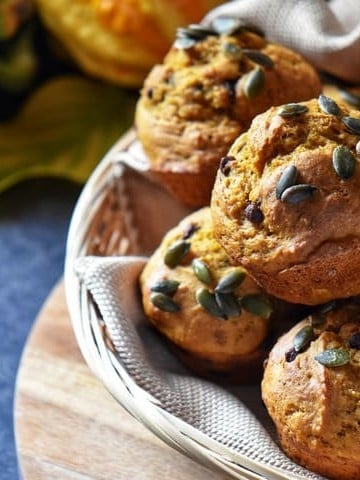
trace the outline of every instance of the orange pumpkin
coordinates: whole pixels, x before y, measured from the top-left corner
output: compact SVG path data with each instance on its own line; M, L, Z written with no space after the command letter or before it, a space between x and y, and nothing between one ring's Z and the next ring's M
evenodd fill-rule
M160 62L172 43L178 26L200 21L207 12L225 1L215 0L34 0L45 25L61 42L80 66L88 73L120 85L139 87L153 64Z

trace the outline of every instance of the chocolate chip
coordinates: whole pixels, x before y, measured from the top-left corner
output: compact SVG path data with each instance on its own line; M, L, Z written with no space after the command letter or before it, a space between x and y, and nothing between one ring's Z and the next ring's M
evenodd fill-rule
M245 207L244 213L245 217L251 222L255 224L259 224L263 222L264 218L264 216L258 204L259 203L251 202Z
M231 156L225 156L221 158L220 163L220 170L223 175L228 176L230 172L230 167L229 163L235 160L235 157Z

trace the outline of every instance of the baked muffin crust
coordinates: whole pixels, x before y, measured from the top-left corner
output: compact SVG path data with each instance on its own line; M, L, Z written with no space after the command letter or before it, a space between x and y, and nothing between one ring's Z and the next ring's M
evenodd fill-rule
M314 305L340 297L349 297L360 293L360 225L358 214L360 207L360 184L359 147L360 133L349 129L344 122L349 116L358 126L360 111L351 111L343 104L339 104L339 115L324 113L317 98L288 108L304 109L304 113L281 116L282 107L273 107L255 118L249 130L238 138L229 151L226 169L219 169L213 192L211 205L215 235L234 263L243 265L263 287L268 293L288 301ZM278 194L281 179L286 169L289 178L289 167L295 168L296 178L290 180L290 187L281 199ZM343 171L350 155L351 175L346 178ZM341 164L341 177L335 169ZM338 158L334 166L334 155Z

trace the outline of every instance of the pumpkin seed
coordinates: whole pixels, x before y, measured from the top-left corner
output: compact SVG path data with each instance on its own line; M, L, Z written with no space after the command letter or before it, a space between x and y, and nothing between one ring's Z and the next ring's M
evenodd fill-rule
M324 314L328 313L332 311L337 307L338 307L338 301L334 300L329 301L317 307L316 310L317 313Z
M293 165L289 165L291 166L286 167L282 173L276 187L276 198L280 200L281 196L285 190L296 183L297 173L297 168Z
M153 292L159 292L167 295L171 295L175 293L180 283L179 281L167 279L162 279L150 286L150 290Z
M215 289L215 292L224 294L227 293L231 293L242 283L246 276L246 271L241 268L235 268L228 273L220 279Z
M248 99L252 99L256 97L261 91L263 87L265 81L265 77L264 72L262 68L255 68L245 75L243 86L243 91L245 95Z
M309 108L305 105L300 104L296 103L290 103L283 105L279 108L277 114L285 118L294 116L302 114L307 112Z
M290 204L296 204L304 201L310 198L317 188L308 184L298 184L287 188L283 192L280 198L282 202Z
M191 48L197 43L195 39L184 36L185 37L179 37L175 40L174 45L174 47L180 50L186 50Z
M221 172L224 176L228 176L230 172L230 167L229 163L235 160L235 157L231 156L224 156L226 157L222 157L220 161L220 165L219 167Z
M259 294L250 294L243 297L241 301L242 306L246 311L250 313L258 316L264 319L268 319L271 314L273 309L271 304L268 298L263 295Z
M324 324L325 322L325 317L323 314L315 312L316 313L311 314L309 318L311 323L312 328L313 327L317 327Z
M150 295L150 300L152 304L160 310L172 313L176 312L180 310L180 306L171 298L163 293L159 292L155 292Z
M201 288L196 291L196 299L199 305L201 305L207 312L216 317L225 319L225 315L219 306L216 300L215 295L205 288Z
M170 245L165 254L164 262L169 268L173 268L177 266L182 260L188 252L190 248L190 243L183 240L179 240Z
M225 294L215 292L215 297L216 301L220 308L227 317L239 316L242 310L241 305L238 300L233 293L229 293Z
M233 35L233 34L238 32L243 29L243 24L240 19L234 17L226 16L219 16L212 21L212 26L215 31L219 34Z
M242 57L243 56L242 49L235 44L227 42L223 44L222 44L221 48L224 53L229 56L237 60L240 60Z
M186 27L179 27L177 30L176 34L177 38L190 38L196 40L202 40L211 35L217 35L217 33L213 30L202 26L197 24L192 24Z
M251 202L249 203L248 203L244 210L244 215L246 219L255 224L260 224L264 220L264 216L258 204L259 203Z
M195 274L198 279L202 282L208 285L211 284L212 278L211 279L211 274L209 268L206 264L206 263L201 260L197 258L194 258L192 262L192 267Z
M360 108L360 96L343 89L339 89L339 93L342 98L348 103L355 107Z
M252 49L243 49L242 51L244 55L245 55L253 62L266 68L272 68L274 64L273 60L267 55L258 50Z
M296 351L297 352L301 352L307 349L311 342L314 338L314 333L313 328L311 325L307 325L298 331L293 340L293 346Z
M349 345L350 347L355 349L360 350L360 331L351 335L351 336L349 339Z
M347 127L350 132L356 134L356 135L360 135L360 119L348 116L344 116L343 118L342 116L342 121L346 127Z
M340 109L336 102L332 99L322 94L320 94L318 99L319 105L322 111L327 114L337 116L340 114Z
M356 162L355 158L351 151L345 146L339 145L334 149L332 159L333 168L338 176L343 179L348 179L353 175L355 170Z
M321 352L315 356L315 360L321 364L328 367L336 367L346 365L350 361L350 357L349 352L341 348L334 348L332 349L328 349Z
M356 148L356 152L359 156L360 154L360 141L358 141L355 148Z

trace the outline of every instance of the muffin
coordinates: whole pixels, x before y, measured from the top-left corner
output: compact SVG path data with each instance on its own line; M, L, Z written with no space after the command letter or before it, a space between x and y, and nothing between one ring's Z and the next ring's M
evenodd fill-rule
M292 103L272 108L255 118L249 130L237 139L222 162L215 182L211 204L215 236L224 248L234 264L242 265L268 293L287 301L313 305L324 303L335 298L347 298L360 293L360 224L359 220L360 198L360 111L350 110L343 104L337 104L330 98L322 95L318 98L302 103Z
M186 217L174 228L166 234L160 246L150 258L141 275L140 281L144 310L150 322L169 342L175 351L190 368L203 375L219 372L231 377L231 372L236 372L238 381L247 382L258 380L266 353L266 341L271 329L272 304L269 299L241 267L232 267L224 251L213 236L210 209L206 207Z
M185 204L192 207L208 206L212 188L219 162L239 134L248 128L254 116L271 106L290 101L301 101L317 96L322 89L317 73L300 55L282 46L270 43L258 33L241 28L236 18L225 25L215 23L213 27L203 27L199 25L191 25L187 28L179 29L177 39L160 66L156 64L146 79L136 108L135 121L138 136L149 161L149 169L153 177Z
M262 396L269 413L275 423L281 444L285 452L296 462L311 470L334 480L358 480L360 475L360 305L338 307L326 315L317 315L301 322L280 338L270 353L265 369L262 385ZM319 325L319 318L325 323Z

